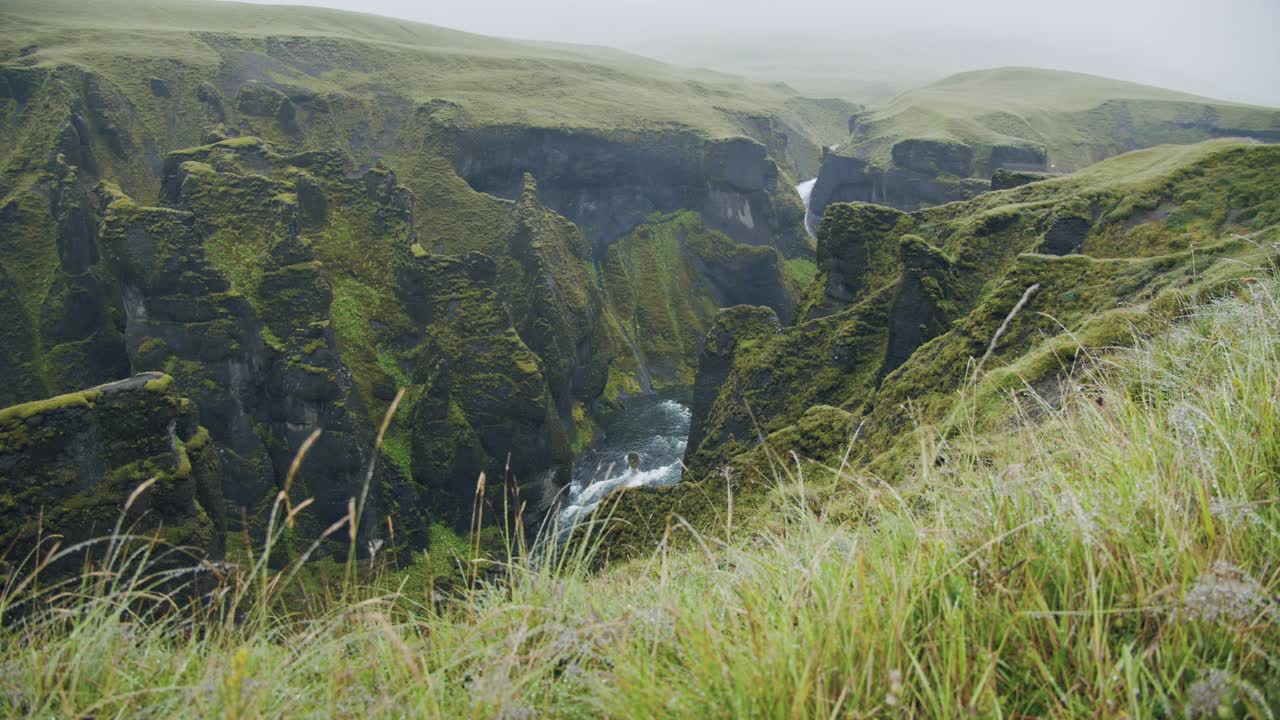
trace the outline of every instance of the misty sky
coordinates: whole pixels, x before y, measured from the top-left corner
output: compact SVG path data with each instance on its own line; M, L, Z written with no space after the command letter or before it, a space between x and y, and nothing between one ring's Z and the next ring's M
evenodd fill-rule
M807 94L881 94L964 70L1003 65L1033 65L1107 75L1227 99L1280 106L1280 0L810 0L799 2L748 0L367 0L271 0L275 3L319 5L404 18L486 34L531 39L607 45L669 61L751 74L761 79L786 81Z

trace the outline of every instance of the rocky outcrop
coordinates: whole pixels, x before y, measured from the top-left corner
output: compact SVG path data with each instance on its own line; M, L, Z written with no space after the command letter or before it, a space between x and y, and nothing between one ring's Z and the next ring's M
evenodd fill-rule
M173 375L181 391L197 400L201 418L225 459L222 479L230 516L237 525L246 509L255 530L299 447L314 431L322 431L305 459L296 486L299 492L315 498L314 528L323 527L346 515L347 498L360 496L367 477L374 478L368 515L377 521L394 496L414 495L408 476L389 461L376 462L371 424L349 368L341 361L332 321L333 282L301 234L298 204L290 186L262 175L239 172L240 162L269 164L273 154L255 142L235 142L170 157L164 187L165 208L140 206L108 184L98 189L104 264L120 287L129 362L137 370L162 370ZM401 518L402 535L408 540L425 538L425 521L418 509ZM378 199L383 224L403 211L405 201L392 192ZM319 169L334 158L307 156L295 159L298 165ZM350 185L350 193L367 194L365 183ZM415 497L406 508L421 507Z
M516 229L509 239L509 254L513 261L502 287L518 334L542 361L547 381L559 413L571 435L577 434L573 416L574 406L581 408L593 403L605 391L612 349L602 293L582 261L585 254L584 240L577 228L561 216L546 209L541 201L538 187L531 175L527 175L521 195L515 206Z
M969 176L973 163L973 151L968 145L954 141L911 138L895 143L891 150L891 158L896 167L930 175L946 174L961 177Z
M49 164L47 173L24 191L15 194L0 212L0 252L5 258L6 272L0 272L0 286L9 288L7 300L0 288L0 303L8 303L6 316L12 319L4 332L9 341L0 361L10 369L4 377L12 379L0 391L0 402L13 403L53 393L62 393L130 374L120 329L122 314L113 284L100 265L96 217L78 168L67 164L61 153Z
M827 207L834 203L850 201L861 198L868 199L872 196L873 180L868 171L868 164L865 160L835 153L828 148L824 148L821 166L810 196L809 211L814 217L822 218Z
M592 245L595 258L603 258L606 247L643 223L650 214L692 209L701 213L704 224L741 243L774 246L789 253L803 251L802 209L787 188L779 189L777 167L764 146L748 138L708 140L692 132L645 133L622 131L606 134L532 127L498 127L465 130L441 129L437 140L452 157L457 173L478 191L513 199L520 196L526 172L536 178L543 203L578 226Z
M899 266L897 247L898 239L912 222L907 214L889 207L862 203L832 205L823 220L818 237L818 269L824 281L825 302L809 310L808 317L817 317L843 309L866 295L868 291L891 281L896 276Z
M1013 172L1031 172L1047 170L1048 158L1046 149L1042 146L1036 145L998 145L991 148L989 165L992 171L1007 170Z
M236 99L236 107L239 112L245 115L275 119L284 131L295 134L299 130L297 122L297 108L288 96L274 88L260 82L249 82L240 86Z
M1054 255L1065 255L1078 252L1082 249L1092 227L1091 219L1077 215L1064 213L1054 217L1051 222L1040 247L1041 252Z
M207 431L199 425L194 407L177 393L173 379L160 373L147 373L62 396L0 409L0 544L8 549L6 561L22 561L41 536L60 535L62 546L109 536L119 519L122 531L140 535L155 533L170 545L188 548L197 556L221 557L225 533L221 487L221 461ZM127 514L122 517L129 495L150 480L150 488L136 496ZM82 556L66 560L68 568L83 560Z
M922 344L945 331L955 310L951 307L952 297L960 284L954 274L953 262L941 252L918 236L905 234L899 244L902 271L894 296L889 325L888 346L880 375L886 375L906 361Z
M366 534L376 535L393 514L398 539L424 545L427 524L435 518L466 528L479 473L507 481L535 505L541 477L554 470L567 479L575 419L603 392L609 359L600 298L581 260L581 239L571 224L542 207L532 181L512 209L515 222L501 263L477 252L461 257L431 255L417 243L413 225L414 198L383 165L355 174L347 157L328 150L281 156L267 143L247 137L176 153L167 160L162 195L171 208L137 209L121 198L109 204L103 233L120 258L168 247L183 267L160 266L147 283L123 261L114 265L142 299L130 314L130 337L138 335L136 360L172 369L201 399L206 424L228 454L227 497L238 506L252 507L279 484L293 455L312 432L322 431L303 464L298 491L312 497L319 528L339 518L371 477ZM373 449L373 431L399 388L406 392L380 454ZM168 307L182 308L181 316L165 315Z
M694 362L699 355L704 338L718 309L741 304L764 305L787 323L792 317L795 300L801 289L790 277L780 253L773 248L740 245L718 232L705 227L696 213L688 212L655 218L610 248L601 270L606 294L627 335L635 339L637 350L657 386L687 386L693 382Z
M935 141L907 140L892 146L893 165L881 166L862 159L827 149L810 200L809 211L820 218L830 204L841 202L863 202L881 204L908 211L973 197L991 188L988 182L977 178L966 177L973 162L972 153L966 146Z
M698 362L698 377L694 387L692 412L697 421L691 424L686 454L686 463L693 462L702 466L714 465L714 456L722 455L723 446L734 440L749 441L752 435L752 428L742 423L742 418L727 422L717 422L711 414L732 368L735 354L740 343L767 340L782 331L782 325L777 315L768 308L745 306L735 306L720 311L708 331Z
M1036 182L1046 179L1051 176L1042 173L1019 171L1012 171L1001 168L992 173L991 188L994 191L1012 189L1032 182Z
M523 342L495 291L496 263L487 256L475 253L460 257L422 256L404 270L402 293L413 298L409 313L426 330L412 370L414 381L423 384L423 394L412 410L412 473L423 483L438 514L464 530L469 520L480 474L485 473L495 489L509 483L532 508L540 504L538 480L548 471L557 471L563 485L572 459L568 435L558 416L540 358ZM502 512L501 493L490 493L498 499L488 513Z

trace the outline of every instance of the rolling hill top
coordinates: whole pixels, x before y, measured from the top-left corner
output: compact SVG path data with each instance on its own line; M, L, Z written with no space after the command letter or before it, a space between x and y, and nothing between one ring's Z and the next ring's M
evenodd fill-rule
M1034 68L1010 67L961 73L902 94L887 103L858 114L851 122L851 136L838 153L888 165L894 144L912 138L958 142L975 147L1010 146L1042 149L1056 171L1073 170L1121 152L1162 142L1181 141L1193 142L1214 136L1280 134L1280 110L1221 101L1160 88L1079 73ZM1176 134L1179 129L1188 137L1146 137L1156 132Z

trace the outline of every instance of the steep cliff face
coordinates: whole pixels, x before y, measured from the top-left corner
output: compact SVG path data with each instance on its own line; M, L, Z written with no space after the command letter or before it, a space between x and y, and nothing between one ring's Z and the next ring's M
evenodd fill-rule
M522 192L515 206L515 228L509 239L511 262L506 280L499 283L504 300L509 304L517 333L542 360L558 412L576 445L580 435L591 435L586 412L605 391L611 362L622 352L604 306L604 298L585 258L585 241L575 224L543 206L539 188L530 174L525 176Z
M480 254L459 258L430 255L415 241L412 195L385 166L361 171L340 151L284 153L257 138L238 138L173 153L164 161L159 206L143 206L107 182L96 187L93 198L77 196L83 224L64 223L58 269L94 286L75 324L48 323L62 334L38 335L18 324L12 357L19 368L39 368L46 336L80 349L104 334L115 341L81 372L102 366L101 374L156 370L172 374L181 393L192 398L223 460L221 473L228 514L237 525L244 507L255 530L299 447L318 430L294 487L314 500L312 528L324 527L347 514L347 501L371 484L363 534L383 533L383 517L394 514L398 540L425 545L428 523L437 518L465 526L480 472L526 485L525 498L537 502L534 479L554 469L567 479L571 442L580 429L590 436L589 406L603 393L613 348L599 294L582 259L582 241L573 226L541 205L533 182L512 209L514 220L502 263ZM373 433L399 388L406 394L380 453L374 450ZM47 385L49 373L29 372L32 392Z
M169 156L162 188L163 207L142 207L108 185L99 188L105 265L119 281L126 319L126 347L135 370L166 370L200 406L202 419L227 459L223 487L236 519L244 506L253 510L273 495L296 452L313 432L322 432L303 462L298 489L316 498L315 517L324 527L344 516L348 497L359 496L367 476L373 473L371 528L395 497L413 493L408 471L391 457L375 459L370 404L377 399L361 391L379 380L347 360L365 361L364 332L345 312L358 288L386 281L396 258L408 255L411 199L386 171L372 170L350 179L345 160L336 154L316 153L285 158L260 141L248 138L199 148ZM420 503L401 520L406 539L422 540L426 513ZM372 241L356 247L357 234L365 231ZM335 276L328 269L335 265L344 269Z
M945 432L962 384L976 382L968 406L993 425L1007 420L1009 393L1034 387L1042 401L1052 403L1056 384L1069 376L1082 351L1124 342L1151 317L1176 313L1180 303L1234 286L1260 265L1276 262L1269 238L1280 237L1280 205L1266 189L1280 161L1280 148L1235 142L1217 142L1183 148L1166 147L1119 157L1077 174L916 213L855 204L831 206L820 239L821 274L809 292L808 314L794 325L766 333L740 319L741 310L722 311L713 326L699 372L688 454L687 489L628 490L619 522L648 522L671 511L716 522L701 497L724 493L723 468L768 467L768 453L795 449L794 434L814 407L827 404L844 413L842 440L827 441L809 472L849 461L891 480L919 458L918 425Z
M521 497L535 507L542 503L540 479L548 471L558 472L552 479L557 487L567 481L571 456L568 431L558 415L556 399L548 386L544 362L522 340L495 291L496 265L492 258L475 253L460 257L423 256L414 259L404 271L401 294L410 298L409 313L423 334L415 353L412 382L421 384L410 410L413 476L425 484L438 515L465 529L476 493L479 472L485 472L495 488L518 483Z
M3 561L20 562L35 546L38 538L60 535L63 548L110 534L119 519L123 531L138 534L156 533L170 545L188 548L195 556L221 557L225 531L221 491L221 462L207 431L199 425L193 406L177 393L173 379L158 373L144 373L128 379L0 410L0 541L9 551ZM136 497L126 516L122 517L128 497L146 481L152 481L150 488ZM84 557L68 558L64 565L72 567ZM50 552L48 543L40 551Z
M747 304L766 306L786 323L791 317L800 286L789 273L781 254L773 248L740 245L718 232L705 227L696 213L688 212L666 216L656 215L610 249L601 270L605 291L625 334L635 340L637 350L656 386L689 386L693 382L695 366L708 328L718 308Z
M805 309L807 318L820 317L847 307L865 295L867 291L881 286L897 274L900 265L895 246L896 239L912 224L910 215L886 206L856 203L833 205L823 220L818 238L818 268L822 291Z
M543 203L579 226L591 244L593 257L604 258L608 246L645 222L649 215L690 209L700 213L704 224L743 244L774 246L789 254L804 253L807 245L799 231L803 212L789 191L779 191L779 169L762 144L745 137L713 140L692 132L617 132L601 133L515 126L439 132L458 174L478 191L513 199L521 193L526 173L537 179Z
M817 177L809 209L820 217L831 203L855 201L880 204L909 211L925 207L971 198L992 188L989 181L969 176L973 171L972 149L955 142L920 139L909 139L892 146L890 162L883 164L827 150Z
M736 440L743 441L751 437L753 429L739 418L716 422L708 419L714 412L734 365L734 359L740 344L746 343L767 342L782 331L783 326L776 314L768 308L743 305L729 308L717 314L707 334L698 362L698 372L693 394L692 413L702 421L691 426L688 446L691 450L687 457L697 457L699 464L705 467L714 466L715 460L726 456L726 445ZM713 453L720 457L707 457ZM715 435L710 434L713 427Z

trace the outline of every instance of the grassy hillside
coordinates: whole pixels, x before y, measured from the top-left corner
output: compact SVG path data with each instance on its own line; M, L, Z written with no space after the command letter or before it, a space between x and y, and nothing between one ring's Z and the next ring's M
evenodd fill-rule
M1217 135L1240 134L1246 132L1280 134L1280 111L1221 101L1143 85L1077 73L1030 68L999 68L958 74L918 89L905 92L886 104L857 113L851 136L837 152L889 166L894 144L912 138L954 142L972 146L978 158L998 146L1042 148L1052 169L1065 173L1124 151L1166 142L1193 142Z
M365 96L393 91L412 103L442 97L466 106L468 121L480 125L511 123L601 129L684 126L720 136L741 134L734 113L755 115L786 111L807 129L828 138L843 124L844 116L815 118L792 107L798 100L792 91L723 74L682 68L607 49L509 41L395 19L325 9L184 0L109 0L87 4L68 0L15 0L0 8L7 30L0 43L3 58L35 66L68 63L93 68L126 85L143 83L148 73L160 74L164 65L176 63L218 72L220 46L231 42L247 52L260 51L272 42L285 44L290 51L264 69L279 82L300 85L321 93L339 91Z
M441 717L883 717L1270 717L1280 709L1280 631L1275 550L1280 534L1274 479L1280 458L1280 334L1275 323L1280 283L1261 272L1235 295L1193 307L1153 326L1132 348L1088 353L1087 369L1051 412L1023 413L998 431L952 435L947 464L928 466L892 487L846 467L816 482L815 467L771 456L759 470L773 479L774 519L756 531L734 526L595 575L582 571L587 555L571 553L554 563L514 559L497 582L478 582L457 596L441 597L419 579L429 563L398 571L389 559L356 568L230 567L212 611L136 615L139 599L162 593L157 579L131 573L140 557L118 554L112 574L89 575L71 587L7 586L0 596L0 611L17 614L0 629L0 709L14 715L189 717ZM328 592L314 580L327 572ZM463 562L473 550L453 549Z

